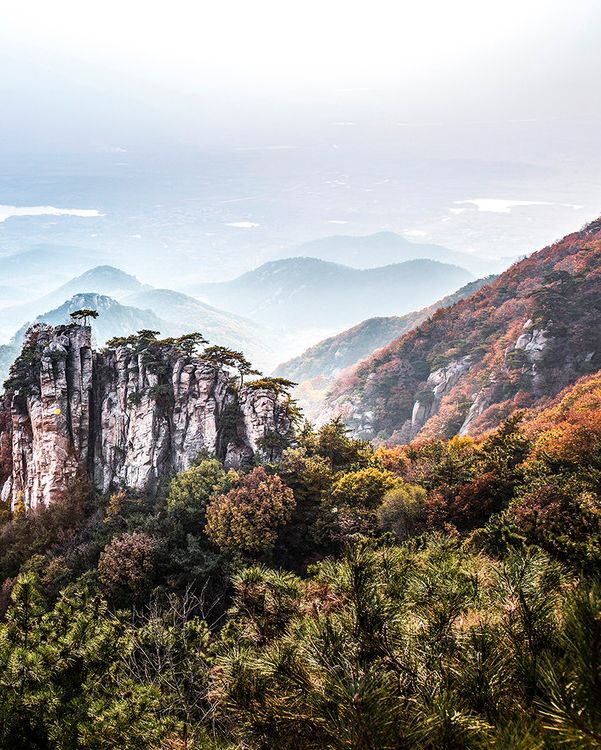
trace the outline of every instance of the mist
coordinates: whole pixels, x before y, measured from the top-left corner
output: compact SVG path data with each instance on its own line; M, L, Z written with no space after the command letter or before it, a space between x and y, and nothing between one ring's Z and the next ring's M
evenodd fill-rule
M417 242L434 242L487 258L514 258L532 251L598 215L601 195L601 103L597 95L601 53L595 33L601 19L601 8L594 0L573 2L433 3L341 3L226 2L212 5L175 2L157 9L122 3L23 2L4 9L0 38L0 94L4 106L0 126L0 205L11 207L55 207L66 215L10 216L0 223L0 254L7 255L45 245L77 247L97 261L112 263L151 282L182 287L186 281L225 280L272 258L295 254L302 243L332 234L360 235L391 230Z

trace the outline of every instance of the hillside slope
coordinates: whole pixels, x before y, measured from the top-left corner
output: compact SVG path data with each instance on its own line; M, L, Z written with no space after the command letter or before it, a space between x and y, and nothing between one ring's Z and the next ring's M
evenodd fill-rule
M406 313L422 307L447 294L473 279L472 275L463 268L430 260L414 260L382 267L360 270L312 258L300 257L270 262L229 282L196 285L191 291L216 306L272 326L302 329L310 327L335 329L350 326L370 317Z
M425 320L441 307L447 307L464 298L493 281L495 277L491 276L468 283L455 292L422 309L400 316L378 317L370 318L347 330L326 339L309 348L302 354L279 365L273 374L299 382L318 377L333 378L343 370L354 365L380 348L386 345Z
M451 436L455 434L478 433L494 426L515 409L543 403L583 375L599 369L601 357L601 219L512 266L491 284L450 308L439 310L432 318L367 359L336 384L330 396L328 409L321 414L321 419L340 414L356 434L405 442L419 434L423 436Z

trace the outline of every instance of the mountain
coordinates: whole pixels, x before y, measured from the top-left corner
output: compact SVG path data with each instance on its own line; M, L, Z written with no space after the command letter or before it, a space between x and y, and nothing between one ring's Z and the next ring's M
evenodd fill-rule
M147 288L134 277L112 266L97 266L72 279L46 295L33 300L0 310L0 328L7 329L14 328L53 308L63 304L66 300L77 294L86 293L93 293L110 296L117 299L127 294Z
M330 379L334 378L343 370L352 366L425 320L441 307L447 307L464 298L494 280L494 275L468 283L458 290L429 306L402 316L379 317L366 319L357 325L334 336L327 338L306 350L303 354L279 365L274 371L274 375L300 382L319 377Z
M479 276L505 269L513 260L508 258L493 260L479 257L472 254L453 250L440 245L410 241L401 235L388 231L384 231L362 236L340 235L329 236L304 243L297 250L299 255L312 257L360 268L388 265L418 259L428 259L460 266Z
M404 442L416 436L427 437L480 433L495 426L514 410L542 404L581 376L599 369L601 362L601 218L511 267L492 283L451 307L439 310L430 319L365 360L335 383L320 421L340 414L356 434Z
M360 270L310 257L297 257L267 263L229 282L195 285L194 293L219 307L275 327L301 329L311 328L332 329L353 325L369 317L406 313L430 303L473 279L472 275L462 268L430 260L414 260L382 267Z
M214 454L233 467L247 465L262 455L261 439L274 435L284 441L292 428L287 396L264 380L238 389L232 384L229 372L171 344L140 340L94 352L90 328L75 324L30 330L22 354L12 369L5 395L0 400L0 484L2 499L27 508L50 504L69 493L72 480L87 475L92 484L103 493L124 486L151 493L175 472L188 468L204 450Z
M210 342L241 350L260 368L270 370L277 355L272 349L270 332L263 330L253 322L237 315L220 310L186 294L166 289L148 288L123 298L123 302L138 308L151 310L164 320L169 322L180 334L199 330Z
M73 294L91 292L107 295L117 299L125 295L144 289L151 289L148 285L142 284L135 276L128 274L117 268L109 265L101 265L88 270L79 276L72 279L42 299L46 300L53 299L64 299Z

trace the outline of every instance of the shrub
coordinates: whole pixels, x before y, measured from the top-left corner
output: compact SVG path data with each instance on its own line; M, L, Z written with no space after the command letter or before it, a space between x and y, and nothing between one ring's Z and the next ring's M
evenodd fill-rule
M427 494L425 490L417 485L404 484L387 492L377 511L378 527L385 532L391 532L401 541L406 539L413 535L419 523L423 519L424 505Z
M168 511L172 514L192 515L195 519L199 515L203 517L209 498L213 495L222 491L227 478L227 474L219 460L215 459L205 459L195 466L180 473L171 481L167 503Z
M148 593L152 586L153 577L159 544L157 539L141 531L137 531L113 538L101 554L98 566L98 571L100 580L107 593L116 600L120 600L126 597L131 597L135 601L141 601L144 595Z
M236 552L253 555L268 552L274 547L280 528L290 519L295 508L294 494L277 475L269 475L262 466L243 477L238 485L225 494L214 496L209 503L206 513L207 519L206 532L210 539L224 551Z
M332 500L337 504L342 504L357 507L364 507L373 508L379 504L386 493L402 483L398 476L387 470L374 467L370 467L343 475L335 482L332 493Z

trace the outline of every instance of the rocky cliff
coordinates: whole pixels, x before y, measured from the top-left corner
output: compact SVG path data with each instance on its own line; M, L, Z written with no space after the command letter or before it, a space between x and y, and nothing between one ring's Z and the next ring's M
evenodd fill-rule
M78 476L86 476L103 492L122 485L145 491L154 491L161 479L189 467L202 450L216 454L232 466L244 465L261 453L262 438L275 434L286 438L292 430L286 395L266 386L233 387L228 371L180 348L175 341L159 342L152 340L124 340L99 352L92 351L90 327L76 325L58 326L37 325L31 329L0 401L0 481L2 500L27 507L50 503L61 496Z
M427 438L479 433L494 427L516 409L543 404L580 377L599 369L601 362L601 219L516 263L493 282L452 306L438 311L430 318L341 377L328 395L328 404L319 421L340 415L354 432L364 437L406 442L418 436Z

